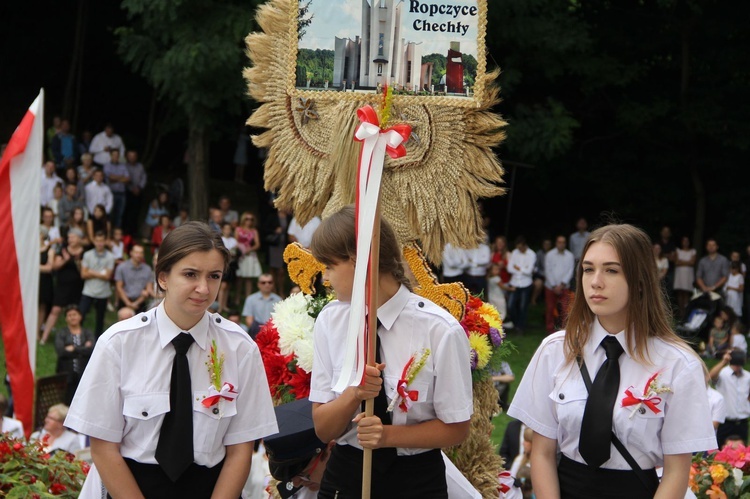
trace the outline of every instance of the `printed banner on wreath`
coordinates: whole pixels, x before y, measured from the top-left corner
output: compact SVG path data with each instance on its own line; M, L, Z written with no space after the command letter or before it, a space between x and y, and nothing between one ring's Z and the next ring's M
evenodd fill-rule
M403 96L431 96L456 97L458 106L472 105L476 92L482 91L481 78L485 71L484 36L486 25L486 2L481 0L326 0L300 3L301 12L297 14L297 56L294 71L294 89L308 97L319 91L334 92L372 93L387 85ZM325 96L335 98L335 93Z

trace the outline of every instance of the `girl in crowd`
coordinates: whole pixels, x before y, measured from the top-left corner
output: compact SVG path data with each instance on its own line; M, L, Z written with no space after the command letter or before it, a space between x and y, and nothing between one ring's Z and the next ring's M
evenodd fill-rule
M80 303L83 286L83 281L81 277L81 264L84 248L82 244L83 234L79 229L70 229L68 233L67 240L68 244L60 249L53 262L52 269L56 274L56 280L53 295L53 306L47 318L40 343L45 344L63 308L70 305L76 305Z
M672 330L649 239L643 231L630 225L608 225L593 232L586 243L577 269L575 298L566 329L547 337L538 348L525 373L508 413L534 430L531 470L536 496L548 498L653 498L684 497L693 453L717 448L706 394L703 365L699 357ZM659 481L654 468L663 466L663 478ZM562 455L558 463L558 448Z
M82 207L75 207L71 212L67 225L65 227L61 227L61 236L66 237L69 230L75 228L81 231L84 235L88 235L88 228L84 210ZM82 242L83 246L86 247L90 245L92 240L85 236Z
M238 325L206 311L216 298L229 255L219 235L202 222L189 222L170 232L163 242L155 268L158 288L165 293L162 302L155 308L112 326L97 342L94 352L80 383L64 425L91 437L91 452L94 463L82 490L81 497L99 497L101 480L112 497L239 497L249 472L254 440L278 432L264 369L257 346Z
M94 236L97 232L103 232L106 236L106 240L110 240L112 235L112 227L104 206L100 204L97 204L87 222L87 233L89 241L93 242Z
M257 229L256 216L249 212L244 212L235 231L235 236L239 253L239 257L238 268L236 274L236 301L240 303L253 292L253 284L252 279L256 279L262 274L262 268L257 253L260 248L260 237Z
M150 239L154 228L158 226L161 215L170 215L169 206L169 194L165 191L160 191L155 199L152 200L149 204L145 221L145 228L146 232L144 236Z
M439 448L460 444L468 434L473 405L468 340L459 323L443 309L429 301L412 293L401 260L401 250L393 230L386 221L381 221L378 304L379 332L377 366L366 366L363 384L348 387L342 392L333 391L345 354L347 326L353 285L356 250L354 209L349 205L323 221L314 234L311 245L312 254L326 266L325 277L331 284L338 298L323 309L315 324L313 365L310 396L316 433L323 442L336 441L318 493L319 498L353 498L361 495L363 448L373 449L372 497L447 498L446 472ZM419 395L406 411L398 407L387 412L388 398L397 397L396 385L412 355L417 363L424 358L424 364L407 388ZM361 402L374 398L375 415L367 417L362 413Z
M56 332L55 345L57 356L57 365L56 372L67 374L68 378L65 399L65 404L70 404L84 370L93 350L95 339L94 332L81 326L83 317L77 305L69 305L65 311L66 327Z
M677 248L676 253L674 287L677 299L680 317L684 317L689 301L695 287L695 275L696 249L691 247L690 239L686 236L682 236L680 248Z

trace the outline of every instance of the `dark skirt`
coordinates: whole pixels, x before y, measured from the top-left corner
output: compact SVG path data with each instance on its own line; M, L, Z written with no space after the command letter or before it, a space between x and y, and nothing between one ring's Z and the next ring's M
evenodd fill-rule
M374 451L371 481L371 498L376 499L382 498L393 499L447 499L447 486L444 463L439 448L411 456L395 456L395 449L380 449ZM340 499L352 499L361 497L362 483L362 466L363 452L355 447L344 445L336 445L327 464L318 495L319 499L335 498Z
M599 468L593 468L570 459L563 455L558 466L558 475L561 495L561 499L652 499L659 485L659 479L654 469L643 470L649 481L648 489L633 470L618 470Z

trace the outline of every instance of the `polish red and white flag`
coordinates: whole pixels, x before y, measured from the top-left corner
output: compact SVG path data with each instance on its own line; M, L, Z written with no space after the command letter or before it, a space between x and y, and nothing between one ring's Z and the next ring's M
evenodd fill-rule
M9 374L16 418L23 423L26 436L30 435L32 427L35 385L34 376L36 360L36 341L38 329L38 308L40 249L39 227L41 174L43 159L43 105L44 93L42 89L10 139L0 161L0 281L2 288L0 299L0 328L5 351L6 369Z

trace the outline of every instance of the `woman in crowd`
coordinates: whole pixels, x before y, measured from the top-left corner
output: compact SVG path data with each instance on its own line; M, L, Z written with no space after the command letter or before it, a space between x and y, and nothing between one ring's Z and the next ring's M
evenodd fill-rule
M254 440L278 432L264 369L257 346L238 325L206 310L216 300L222 275L228 265L229 255L219 235L202 222L189 222L172 231L163 242L155 268L158 287L165 297L156 308L116 324L99 338L65 422L66 426L89 436L94 464L83 487L80 497L99 497L101 481L112 497L239 497L248 476Z
M43 331L46 318L53 305L53 292L54 288L53 271L53 265L55 257L55 250L47 235L47 230L44 226L40 226L40 268L39 291L37 337L40 338Z
M47 318L40 343L45 344L63 308L72 305L76 305L80 303L83 286L83 281L81 277L81 264L84 248L82 244L83 235L79 229L70 229L68 233L67 240L68 244L56 254L53 264L53 270L56 274L56 281L53 294L53 306Z
M658 276L650 239L643 231L630 225L609 225L592 232L584 246L581 260L577 265L576 294L565 330L548 336L539 347L524 374L508 413L534 430L531 470L536 496L548 498L671 498L684 496L693 453L717 448L705 389L703 363L691 348L672 331L666 300ZM660 483L654 468L663 466L663 476Z
M655 243L652 247L655 261L657 268L657 272L659 280L662 281L664 280L667 274L669 267L669 260L663 253L661 244Z
M360 498L361 489L363 448L373 449L372 497L387 497L388 492L397 491L400 498L447 498L446 469L439 448L461 444L468 434L473 406L468 340L459 323L442 308L412 292L402 264L401 249L393 230L385 220L381 221L377 315L381 323L375 365L366 365L363 383L338 392L333 389L345 358L347 325L352 297L356 251L355 228L355 210L348 205L321 223L312 238L311 249L314 256L326 266L325 276L335 291L338 298L323 309L315 324L313 365L310 396L316 434L324 442L336 440L321 483L318 498ZM402 389L420 393L417 401L388 413L388 397L396 397L395 384L410 361L410 355L421 366L410 384ZM375 415L368 417L361 411L361 402L374 398Z
M159 215L159 224L153 229L151 239L153 253L157 253L164 239L173 229L171 217L167 214Z
M237 301L241 303L244 298L253 293L253 284L252 279L256 279L262 274L262 268L257 253L261 245L255 215L249 212L244 212L241 217L239 224L235 230L235 237L239 254L238 268L236 274L236 279Z
M81 449L80 438L78 434L67 429L63 424L68 413L68 406L64 404L57 404L50 407L44 420L44 424L42 430L34 432L30 437L30 441L40 441L45 452L51 453L57 450L73 453Z
M83 207L75 207L71 212L67 225L61 228L61 235L63 238L67 238L67 234L69 230L74 228L79 230L85 235L82 241L83 247L88 247L91 243L89 237L87 237L89 228L86 220L85 219L85 213Z
M695 288L695 275L696 249L691 247L690 239L686 236L682 236L680 246L676 251L675 274L673 287L675 291L679 309L680 317L684 317L690 298Z
M94 240L94 235L98 232L104 232L107 240L110 240L112 236L112 227L104 206L100 204L97 204L87 222L87 233L89 242Z
M65 315L66 327L56 332L55 345L57 356L57 365L56 372L60 374L64 373L68 375L65 404L71 403L80 379L93 350L96 337L92 331L81 326L83 317L77 305L71 305L66 308Z

